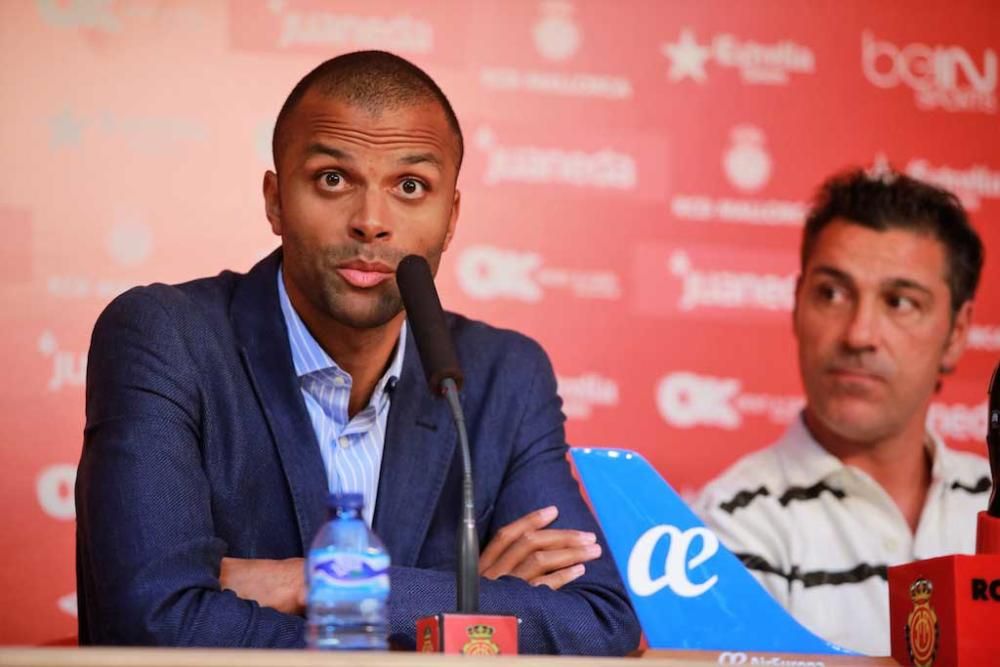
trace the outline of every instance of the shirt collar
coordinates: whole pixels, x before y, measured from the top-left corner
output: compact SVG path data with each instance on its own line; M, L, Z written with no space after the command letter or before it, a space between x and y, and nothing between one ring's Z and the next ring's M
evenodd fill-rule
M311 334L292 305L283 282L282 266L278 266L277 281L280 305L284 318L296 375L300 378L311 373L329 368L333 368L344 375L349 377L324 350ZM374 390L371 403L377 404L391 378L399 378L402 372L408 323L404 320L390 365L377 384Z

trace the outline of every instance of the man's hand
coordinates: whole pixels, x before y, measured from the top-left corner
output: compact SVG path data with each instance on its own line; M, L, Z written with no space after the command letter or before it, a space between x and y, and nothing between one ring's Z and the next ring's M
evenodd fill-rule
M546 585L555 590L583 575L585 571L584 563L600 557L601 549L593 533L571 530L545 529L558 515L558 507L550 506L528 514L501 528L481 553L479 568L481 576L492 579L507 575L518 577L534 585Z
M294 558L279 560L227 558L222 559L220 575L220 588L234 591L238 597L258 602L261 606L270 607L285 613L303 615L306 601L306 591L304 571L304 558Z

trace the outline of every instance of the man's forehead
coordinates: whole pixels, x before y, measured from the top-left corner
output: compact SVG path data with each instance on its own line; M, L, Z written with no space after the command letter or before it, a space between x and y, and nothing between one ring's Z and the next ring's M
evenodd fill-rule
M442 157L457 158L458 150L457 138L440 104L431 98L422 98L380 105L360 104L311 90L303 98L289 118L285 129L287 145L308 146L323 138L388 149L405 147L411 145L440 152Z
M844 220L837 220L832 222L819 233L809 258L806 273L831 269L861 282L883 282L887 280L911 280L924 283L945 283L947 268L947 259L944 244L932 235L919 230L891 227L885 230L874 229Z

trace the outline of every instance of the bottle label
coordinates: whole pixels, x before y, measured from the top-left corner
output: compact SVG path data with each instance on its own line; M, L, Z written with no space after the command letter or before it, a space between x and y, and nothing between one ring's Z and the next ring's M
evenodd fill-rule
M313 551L310 555L310 584L312 589L350 589L355 592L374 596L387 595L390 583L388 571L390 560L387 554L362 554L355 552L348 552L331 549Z

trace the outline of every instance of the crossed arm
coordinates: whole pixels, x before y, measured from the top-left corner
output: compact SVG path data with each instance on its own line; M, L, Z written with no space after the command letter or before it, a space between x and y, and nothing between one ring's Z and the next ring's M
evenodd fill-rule
M555 590L583 575L586 570L585 563L600 557L602 551L594 533L562 529L544 529L558 517L558 507L550 506L531 513L500 529L480 555L479 574L488 579L495 580L503 576L513 576L535 586L545 585ZM219 580L221 589L232 591L239 597L288 614L304 614L306 601L303 558L277 559L243 559L227 557L222 559Z

